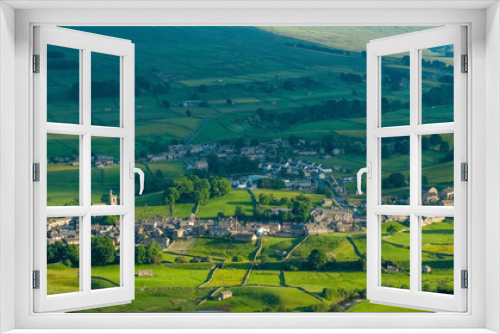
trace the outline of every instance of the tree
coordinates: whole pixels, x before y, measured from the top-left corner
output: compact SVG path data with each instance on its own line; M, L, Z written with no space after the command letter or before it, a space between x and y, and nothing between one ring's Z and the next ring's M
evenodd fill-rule
M251 138L250 145L253 146L258 146L260 142L259 141L258 139L253 138L252 140Z
M269 200L270 202L269 196L268 196L263 193L262 192L259 196L259 203L263 205L269 205Z
M294 215L296 220L300 222L306 222L309 217L309 213L311 208L311 204L310 201L302 200L299 199L300 196L293 200L292 212Z
M388 178L383 179L382 184L383 188L397 188L405 186L406 182L405 177L403 174L399 173L391 173Z
M428 137L422 136L421 140L422 150L429 150L431 145L430 146L430 141Z
M308 257L308 266L313 270L318 270L322 269L327 262L327 259L326 254L323 250L313 249Z
M290 135L288 139L288 141L291 146L295 146L299 144L299 138L293 135Z
M233 256L232 258L232 262L243 262L244 260L243 256Z
M186 258L187 257L182 256L178 256L175 260L176 263L186 263L188 262Z
M153 264L157 264L161 263L162 259L162 253L163 251L161 247L157 242L153 240L152 242L145 247L146 253L146 257L147 263Z
M161 169L157 169L155 173L155 176L160 179L163 179L164 178L164 174L162 170Z
M191 117L192 116L192 112L190 110L186 110L186 112L185 112L187 117Z
M392 235L397 232L397 227L393 224L392 224L387 227L386 231L388 235Z
M135 264L137 265L144 264L146 260L146 250L144 245L139 245L135 247Z
M443 141L442 136L438 134L434 134L430 136L429 141L432 146L440 145Z
M111 263L115 260L115 250L113 242L110 237L98 235L91 238L91 260L93 265L102 266Z
M169 187L165 192L165 203L170 206L170 213L172 217L174 214L174 206L176 202L176 201L180 199L180 195L179 191L175 188L173 187Z
M244 211L242 207L238 205L237 207L236 205L234 216L239 220L244 220L246 216Z
M440 145L440 151L443 152L448 152L450 150L449 143L445 141L443 141Z

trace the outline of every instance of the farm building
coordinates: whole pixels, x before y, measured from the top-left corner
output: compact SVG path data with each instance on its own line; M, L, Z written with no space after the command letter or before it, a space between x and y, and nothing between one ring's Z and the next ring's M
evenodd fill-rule
M136 276L141 277L152 277L153 275L153 270L151 269L145 269L143 270L138 270L138 275Z
M253 233L238 233L233 236L234 239L239 241L252 242L256 241L257 239L256 235Z
M214 296L214 300L220 301L221 300L225 300L231 298L232 298L232 292L229 290L225 291L223 291L219 293L215 298Z

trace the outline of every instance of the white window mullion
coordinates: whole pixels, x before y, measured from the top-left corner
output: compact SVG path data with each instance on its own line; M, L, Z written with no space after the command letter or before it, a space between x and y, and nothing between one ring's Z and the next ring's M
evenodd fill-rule
M134 181L128 174L127 164L123 165L124 160L134 160L134 83L134 66L129 61L121 65L120 75L122 118L130 120L126 128L122 122L119 127L92 126L91 109L92 98L91 93L92 52L102 52L123 57L127 56L133 62L134 46L130 41L76 31L68 29L48 27L35 27L35 52L40 54L40 73L34 74L35 108L35 162L40 161L41 178L39 183L35 184L35 240L34 269L40 269L41 289L34 291L34 312L78 310L99 307L105 305L129 303L134 297ZM54 45L79 50L80 68L79 74L80 86L79 117L80 124L47 123L47 45ZM80 257L79 276L79 292L59 292L53 295L47 296L47 217L79 217L79 253ZM79 206L47 206L47 133L79 136ZM93 215L99 216L116 215L127 217L120 227L121 232L120 251L121 270L120 287L96 290L92 291L92 277L91 248L92 232L91 228ZM126 198L126 205L106 206L92 206L91 170L92 136L103 137L120 138L121 153L120 158L121 198Z

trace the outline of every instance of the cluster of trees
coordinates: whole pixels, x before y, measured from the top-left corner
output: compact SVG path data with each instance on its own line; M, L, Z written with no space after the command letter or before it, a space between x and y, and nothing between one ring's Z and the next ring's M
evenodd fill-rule
M116 254L115 247L112 240L106 236L93 236L91 239L91 260L93 266L102 266L119 261L119 258ZM47 246L47 263L56 263L60 262L68 266L79 267L79 250L78 245L65 245L61 242L55 242Z
M381 102L381 108L382 114L393 111L395 111L403 109L408 109L409 111L409 101L405 101L403 102L399 100L390 100L386 99L388 98L382 97Z
M165 190L164 194L165 200L165 204L170 205L172 215L173 213L173 208L176 202L192 202L204 204L211 198L218 198L229 194L231 190L231 185L227 179L215 176L212 176L208 179L201 179L196 175L192 175L190 176L184 176L174 181L173 185Z
M257 186L258 188L269 189L280 189L285 188L285 183L281 179L275 178L264 178L257 181Z
M402 154L406 155L409 154L410 148L410 140L403 138L384 138L381 149L381 155L383 159L390 159L394 153Z
M366 114L366 101L362 101L355 99L350 101L345 99L341 99L337 100L329 100L322 103L322 104L310 106L305 108L301 107L285 113L277 113L273 110L266 110L262 108L257 109L257 113L261 121L271 123L275 126L283 128L296 124L333 119L346 118L361 117Z
M162 259L162 248L157 242L153 240L152 242L147 245L137 245L135 248L135 265L146 264L157 264L161 263Z
M92 217L92 224L107 225L112 225L114 226L120 220L120 216L112 215L108 216L96 216Z
M157 94L165 94L169 93L171 88L169 83L161 81L159 82L151 82L148 78L141 76L135 76L135 95L138 96L142 95L143 93L150 92Z
M309 255L305 260L296 260L284 262L281 267L285 271L292 271L309 270L318 271L345 270L362 271L366 270L366 255L363 253L360 259L353 261L346 261L338 262L333 258L329 259L323 249L313 249Z
M202 257L192 257L189 261L187 257L183 256L177 256L175 260L176 263L199 263L212 262L213 260L214 259L210 256Z
M312 208L312 204L311 199L302 194L296 197L289 199L284 197L278 200L272 194L270 195L260 194L254 209L254 219L263 220L267 220L273 218L272 210L269 208L262 207L262 205L285 205L292 211L281 211L279 214L279 220L283 222L286 221L305 222L309 219L310 211Z
M283 197L280 199L275 198L274 194L269 194L269 195L262 193L261 193L258 198L258 202L262 205L272 205L274 206L283 205L287 206L290 205L290 208L292 203L287 197Z
M291 78L287 79L282 82L282 88L286 90L305 89L317 89L322 87L323 86L322 81L306 76L305 77L295 78Z
M382 185L383 189L404 187L406 184L406 180L405 176L401 173L391 173L390 175L382 180Z
M79 251L77 245L65 245L61 242L57 241L57 242L47 245L47 263L56 263L60 262L68 266L79 267Z
M235 157L228 161L219 159L216 155L211 155L207 157L208 168L208 172L214 175L226 175L241 174L254 173L259 171L259 167L260 161L259 159L252 160L248 158L244 157Z
M115 247L111 238L104 236L98 235L91 238L91 262L93 266L102 266L113 263L119 260L119 258L116 254Z
M341 73L340 75L340 79L345 82L352 83L362 83L363 81L363 80L362 76L356 74L350 73Z
M427 91L422 94L422 103L424 107L441 106L453 105L454 99L454 89L453 85L446 84L436 87L434 87Z

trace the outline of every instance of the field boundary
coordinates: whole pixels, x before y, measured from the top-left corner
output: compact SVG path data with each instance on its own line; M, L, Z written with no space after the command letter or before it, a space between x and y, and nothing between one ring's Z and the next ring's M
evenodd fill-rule
M308 239L310 235L307 235L303 240L294 247L292 249L287 255L285 258L285 260L287 260L297 248L301 245Z
M198 286L197 287L197 288L201 288L205 286L210 283L214 276L218 268L218 266L214 266L211 270L208 275L207 280Z
M351 245L353 246L355 254L359 257L360 257L361 259L362 255L359 250L357 246L353 240L351 236L350 236L346 237L346 238Z

